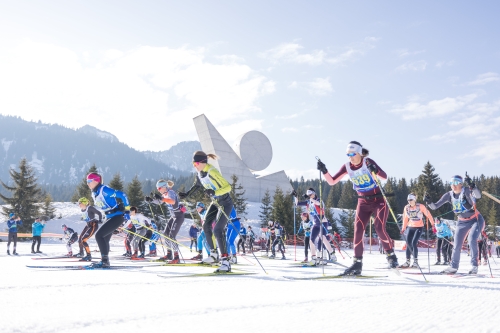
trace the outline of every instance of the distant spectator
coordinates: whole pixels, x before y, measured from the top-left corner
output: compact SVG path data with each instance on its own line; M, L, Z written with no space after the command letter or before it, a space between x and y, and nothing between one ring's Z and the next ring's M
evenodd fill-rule
M7 254L10 255L10 245L12 241L13 243L13 255L18 255L17 250L16 252L17 240L17 234L18 230L17 227L22 224L20 217L15 215L14 213L10 213L9 216L9 220L7 221L7 225L9 229L8 234Z
M32 225L32 234L33 238L32 242L31 253L39 253L43 253L40 251L41 239L41 235L45 226L45 221L42 221L40 217L37 217ZM35 244L37 245L37 249L36 252L35 252L34 247L35 249Z

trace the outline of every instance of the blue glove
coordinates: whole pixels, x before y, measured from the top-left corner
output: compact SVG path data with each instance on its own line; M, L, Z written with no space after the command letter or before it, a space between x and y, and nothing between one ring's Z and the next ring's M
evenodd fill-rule
M130 220L130 216L129 211L126 211L123 216L125 220Z

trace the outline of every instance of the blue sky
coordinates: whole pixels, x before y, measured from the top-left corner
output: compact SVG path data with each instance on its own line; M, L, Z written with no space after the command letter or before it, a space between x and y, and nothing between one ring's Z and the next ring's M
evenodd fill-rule
M113 133L122 141L139 150L165 150L179 141L197 139L192 118L204 112L231 144L243 132L256 128L266 134L273 144L274 160L264 173L285 169L290 176L316 177L314 156L319 156L333 173L346 161L345 146L351 140L357 140L371 150L371 155L390 176L412 178L417 176L428 159L443 178L462 173L495 175L500 157L500 43L498 15L500 5L495 1L474 2L458 1L381 2L301 1L146 1L1 1L0 9L0 113L77 128L89 124Z

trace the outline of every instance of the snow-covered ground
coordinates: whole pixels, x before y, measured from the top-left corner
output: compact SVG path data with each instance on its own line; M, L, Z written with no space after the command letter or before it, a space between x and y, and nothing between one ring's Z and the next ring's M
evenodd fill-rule
M428 284L421 275L397 274L385 269L386 261L375 246L370 254L366 245L363 274L385 276L375 279L290 280L284 277L310 277L323 276L322 268L296 266L294 246L287 248L287 256L290 260L272 260L258 256L267 273L263 272L252 255L238 257L240 265L234 265L233 269L257 273L245 276L221 276L188 278L179 276L192 273L211 272L214 268L196 267L167 267L152 263L123 261L120 256L124 250L118 239L112 247L112 265L137 265L145 267L128 270L66 270L30 269L25 265L74 265L76 261L60 260L32 260L29 243L18 243L19 257L5 255L6 242L0 243L0 296L1 332L208 332L304 332L308 331L339 332L500 332L498 292L500 289L500 259L491 257L491 268L495 278L490 277L488 266L481 266L478 277L427 276ZM45 255L58 255L65 252L65 246L60 242L48 243L44 238L41 249ZM420 261L425 273L429 271L427 249L420 249ZM344 271L341 266L329 265L324 268L325 275L336 275ZM469 257L464 252L459 272L466 272L470 269ZM78 212L74 213L69 212L62 220L78 222ZM344 254L345 259L339 258L340 263L350 266L351 260ZM297 260L303 260L303 248L297 248ZM189 258L194 254L183 248L183 256ZM430 265L430 271L439 271L444 267ZM404 262L404 252L397 251L400 262ZM430 256L431 265L435 260L435 254L431 249ZM346 250L351 257L352 250Z

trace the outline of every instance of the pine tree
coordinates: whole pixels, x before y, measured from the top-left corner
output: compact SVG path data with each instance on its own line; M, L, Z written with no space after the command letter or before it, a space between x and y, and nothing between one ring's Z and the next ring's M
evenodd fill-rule
M245 191L241 183L238 183L238 178L234 173L231 177L231 188L230 195L232 199L234 206L238 216L245 216L247 212L247 202L245 198L244 199Z
M271 220L279 223L283 226L288 230L293 230L293 203L292 198L290 193L285 194L279 186L277 186L273 198L273 203L272 207Z
M88 186L86 176L85 176L75 190L73 196L71 197L71 201L73 202L77 202L80 198L84 197L88 199L90 201L88 202L93 202L91 191ZM95 172L99 172L95 164L91 166L87 172L87 174Z
M126 193L129 200L131 206L141 207L144 203L144 194L142 191L142 185L140 181L139 180L137 175L135 175L131 182L127 185L127 188ZM140 209L140 211L144 211L144 209Z
M344 238L353 238L354 236L354 227L355 211L353 210L349 210L343 209L341 213L339 214L338 223L342 226L341 235Z
M267 189L261 201L261 204L259 214L259 218L261 223L261 227L266 227L271 219L272 217L272 213L273 209L271 196L270 195L270 191Z
M339 208L348 209L356 209L357 205L357 192L353 190L352 183L349 179L342 187L342 190L338 205Z
M400 231L396 223L400 221L395 221L391 213L389 214L386 225L386 230L389 236L393 239L399 240L401 236L400 235ZM395 183L395 178L389 178L384 186L384 190L386 194L390 193L394 193ZM396 200L394 196L390 196L392 197L387 197L389 203L394 213L399 220L401 220L401 218L396 211L393 210L396 205Z
M56 217L55 213L56 209L52 206L52 198L50 194L46 194L40 208L40 213L48 219L52 219Z
M332 231L336 231L337 232L339 231L337 225L336 220L333 215L332 210L335 206L333 202L334 202L335 194L334 188L331 188L329 194L325 203L325 215L327 219L331 223L332 227Z
M8 197L4 195L0 194L0 198L9 206L2 206L3 214L8 217L9 213L13 213L20 217L23 223L19 228L19 232L27 232L31 230L31 225L36 217L39 215L39 207L37 203L40 202L41 190L38 186L36 177L34 171L25 158L22 158L19 164L19 171L12 169L9 170L10 176L14 183L12 187L1 181L2 186L8 191L12 192L12 197Z
M487 219L488 233L489 238L491 239L495 239L496 232L496 228L499 224L498 223L497 217L496 202L492 202Z
M109 183L109 187L119 191L124 191L124 185L123 181L119 172L115 174Z
M431 199L435 202L445 193L445 188L442 181L439 177L439 175L435 173L435 169L429 161L424 165L424 169L414 185L411 189L417 196L417 201L421 200L426 192L430 195ZM439 209L433 212L434 215L440 215L450 211L451 206L446 207L446 204ZM447 215L443 217L452 219L454 217L451 213Z

